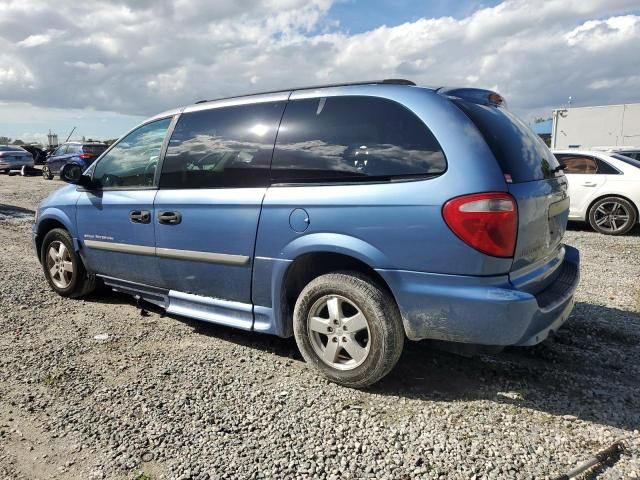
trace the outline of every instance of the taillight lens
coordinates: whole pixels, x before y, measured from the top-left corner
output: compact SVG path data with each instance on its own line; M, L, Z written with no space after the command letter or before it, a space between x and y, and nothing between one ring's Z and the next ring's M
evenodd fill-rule
M490 192L462 196L451 199L443 206L443 217L450 229L463 241L480 252L497 257L513 257L516 243L518 220L517 207L514 198L509 194L498 192Z
M88 159L92 157L93 155L89 153L82 153L79 155L81 159Z

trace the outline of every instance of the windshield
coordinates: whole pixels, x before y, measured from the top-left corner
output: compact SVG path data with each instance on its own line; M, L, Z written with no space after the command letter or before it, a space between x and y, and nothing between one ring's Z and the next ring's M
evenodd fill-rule
M611 154L611 157L638 168L640 168L640 161L634 159L623 155L617 154Z
M1 146L0 144L0 151L15 151L24 152L25 150L19 146Z

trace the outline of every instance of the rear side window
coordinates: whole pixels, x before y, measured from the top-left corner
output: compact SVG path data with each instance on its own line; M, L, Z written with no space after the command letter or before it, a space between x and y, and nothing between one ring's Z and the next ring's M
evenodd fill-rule
M342 96L289 101L287 105L278 136L272 164L272 178L276 182L371 181L402 177L441 175L446 169L445 156L434 136L422 121L410 111L398 103L386 99L371 97Z
M540 180L563 174L556 169L559 165L554 156L541 139L513 114L504 108L486 105L482 105L455 99L454 103L465 112L474 123L483 136L499 164L505 176L509 175L514 183Z
M269 181L269 167L273 151L275 137L284 107L284 102L278 102L219 108L186 113L181 116L172 134L162 168L160 187L178 189L185 188L253 187L266 186Z
M592 157L580 155L557 155L557 159L564 165L564 174L596 174L598 171L598 166L596 160Z

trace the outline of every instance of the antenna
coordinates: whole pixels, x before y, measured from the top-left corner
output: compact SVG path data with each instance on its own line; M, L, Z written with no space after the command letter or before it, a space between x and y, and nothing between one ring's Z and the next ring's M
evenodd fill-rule
M66 140L65 139L65 143L69 141L69 139L75 130L76 128L75 125L69 134Z

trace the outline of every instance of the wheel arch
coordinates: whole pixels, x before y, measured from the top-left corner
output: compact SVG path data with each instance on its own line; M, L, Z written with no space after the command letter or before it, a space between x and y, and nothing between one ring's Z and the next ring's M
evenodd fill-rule
M39 219L36 230L37 236L36 234L35 245L38 253L38 257L40 260L43 240L48 232L56 228L60 228L66 230L70 234L73 240L74 236L70 221L63 212L49 212ZM74 246L77 247L75 239L74 240Z
M339 252L326 250L304 252L296 257L288 266L283 275L279 292L279 297L275 303L279 306L278 316L281 323L284 336L289 336L293 334L293 312L296 301L300 293L309 282L322 275L340 271L349 271L356 272L369 278L380 288L388 292L397 304L395 297L389 285L384 279L369 263L364 261L356 255L347 253L343 251Z

